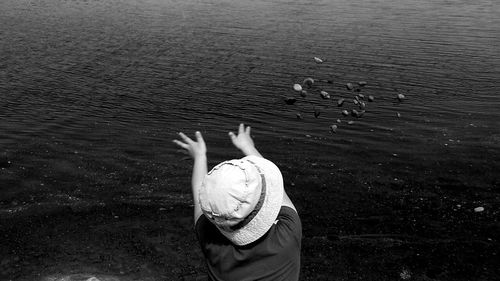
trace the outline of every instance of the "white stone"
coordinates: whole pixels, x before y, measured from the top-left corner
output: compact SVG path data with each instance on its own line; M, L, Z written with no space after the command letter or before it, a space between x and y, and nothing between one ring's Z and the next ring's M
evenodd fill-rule
M302 86L299 84L294 84L293 87L295 91L302 91Z
M484 211L484 207L480 207L482 206L474 208L474 211L477 212L483 212Z
M323 63L323 60L317 57L314 57L315 62L318 63Z

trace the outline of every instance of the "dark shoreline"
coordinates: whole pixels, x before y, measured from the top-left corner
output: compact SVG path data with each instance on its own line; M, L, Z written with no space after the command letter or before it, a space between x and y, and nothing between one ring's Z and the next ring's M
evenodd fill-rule
M496 215L497 203L493 197L484 212L476 213L470 205L458 207L454 203L451 192L432 193L428 190L413 191L406 189L397 190L389 188L367 191L353 185L349 188L339 188L347 183L338 178L336 187L330 188L324 184L330 179L307 178L293 182L290 194L298 208L304 227L301 280L499 280L500 274L497 264L499 244L497 236L500 226ZM28 215L2 219L0 230L2 259L0 263L1 280L50 280L43 277L83 273L93 274L103 280L202 280L205 275L205 268L192 227L192 206L185 203L174 203L168 206L157 204L111 203L87 208L73 208L67 207L42 215ZM313 194L307 190L308 186L316 190Z
M87 273L96 275L112 275L124 280L159 280L183 278L202 271L201 260L196 247L192 246L196 240L191 230L192 222L190 207L186 205L156 206L133 205L120 203L91 207L87 209L74 210L68 207L57 212L39 216L18 217L10 220L4 220L1 235L6 243L2 243L2 253L7 253L3 257L0 277L15 280L43 280L41 277L64 274Z

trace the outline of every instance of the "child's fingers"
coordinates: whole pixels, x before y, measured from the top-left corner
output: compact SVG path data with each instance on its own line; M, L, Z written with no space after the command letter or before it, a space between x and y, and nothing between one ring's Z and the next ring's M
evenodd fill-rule
M176 151L176 152L190 156L189 155L189 151L185 149L179 149L177 150Z
M229 132L228 134L232 141L233 140L237 137L236 136L233 132Z
M195 133L196 138L198 143L204 144L205 143L203 138L201 132L197 131Z
M238 134L243 134L244 132L244 125L242 122L239 126L239 129Z
M249 135L250 135L251 127L249 126L248 125L245 131L246 134Z
M193 143L193 140L185 135L184 133L180 132L179 131L179 136L188 144L189 144Z
M180 141L176 140L173 140L174 143L181 147L185 149L188 149L189 147L189 145Z

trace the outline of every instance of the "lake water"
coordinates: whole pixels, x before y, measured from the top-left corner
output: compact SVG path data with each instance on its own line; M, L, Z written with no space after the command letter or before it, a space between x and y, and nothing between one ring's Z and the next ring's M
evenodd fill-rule
M402 1L380 0L276 1L266 0L250 1L98 0L78 1L44 0L1 0L0 10L0 217L9 217L52 210L61 206L84 207L116 202L190 202L189 171L190 163L171 141L179 130L191 134L196 130L203 131L208 147L211 166L222 160L240 156L230 143L226 133L242 122L252 126L255 142L264 155L280 164L288 175L298 167L306 174L337 172L354 174L360 184L394 185L398 180L407 185L447 188L452 191L475 190L498 193L500 156L500 5L494 1ZM355 108L352 99L355 93L346 90L345 83L367 82L361 93L375 96L375 102L368 102L363 118L343 117L340 110ZM333 80L333 84L318 81L305 99L292 89L292 85L306 78ZM333 99L323 101L318 94L319 89L329 92ZM292 106L284 102L283 97L295 97L298 101ZM339 97L347 98L343 108L336 107ZM407 97L401 103L395 98L399 92ZM313 56L325 59L323 64L314 63ZM331 124L338 124L337 133L330 133ZM322 113L314 118L315 109Z

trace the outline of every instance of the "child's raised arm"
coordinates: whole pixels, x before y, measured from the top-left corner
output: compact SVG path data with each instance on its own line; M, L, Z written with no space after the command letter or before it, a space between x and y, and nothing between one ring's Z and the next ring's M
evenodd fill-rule
M244 127L244 123L239 125L238 135L236 135L232 132L229 132L229 138L230 136L232 142L235 146L236 147L242 151L245 156L246 156L252 155L264 158L263 157L258 151L255 147L254 143L251 137L250 132L251 129L250 126Z
M244 123L239 125L238 135L235 135L233 132L229 132L229 135L234 145L243 152L244 155L247 156L251 155L260 157L264 158L258 151L255 146L250 134L250 130L251 130L250 126L244 127ZM283 200L282 205L290 207L296 211L296 209L294 205L285 191L283 196Z
M188 151L188 152L194 160L193 166L192 179L191 183L192 185L192 190L194 205L194 223L196 224L197 219L201 216L202 213L199 201L199 190L202 184L203 179L207 172L206 144L205 143L201 133L198 130L195 134L196 138L195 142L180 131L179 135L183 141L175 140L173 142L182 148Z

